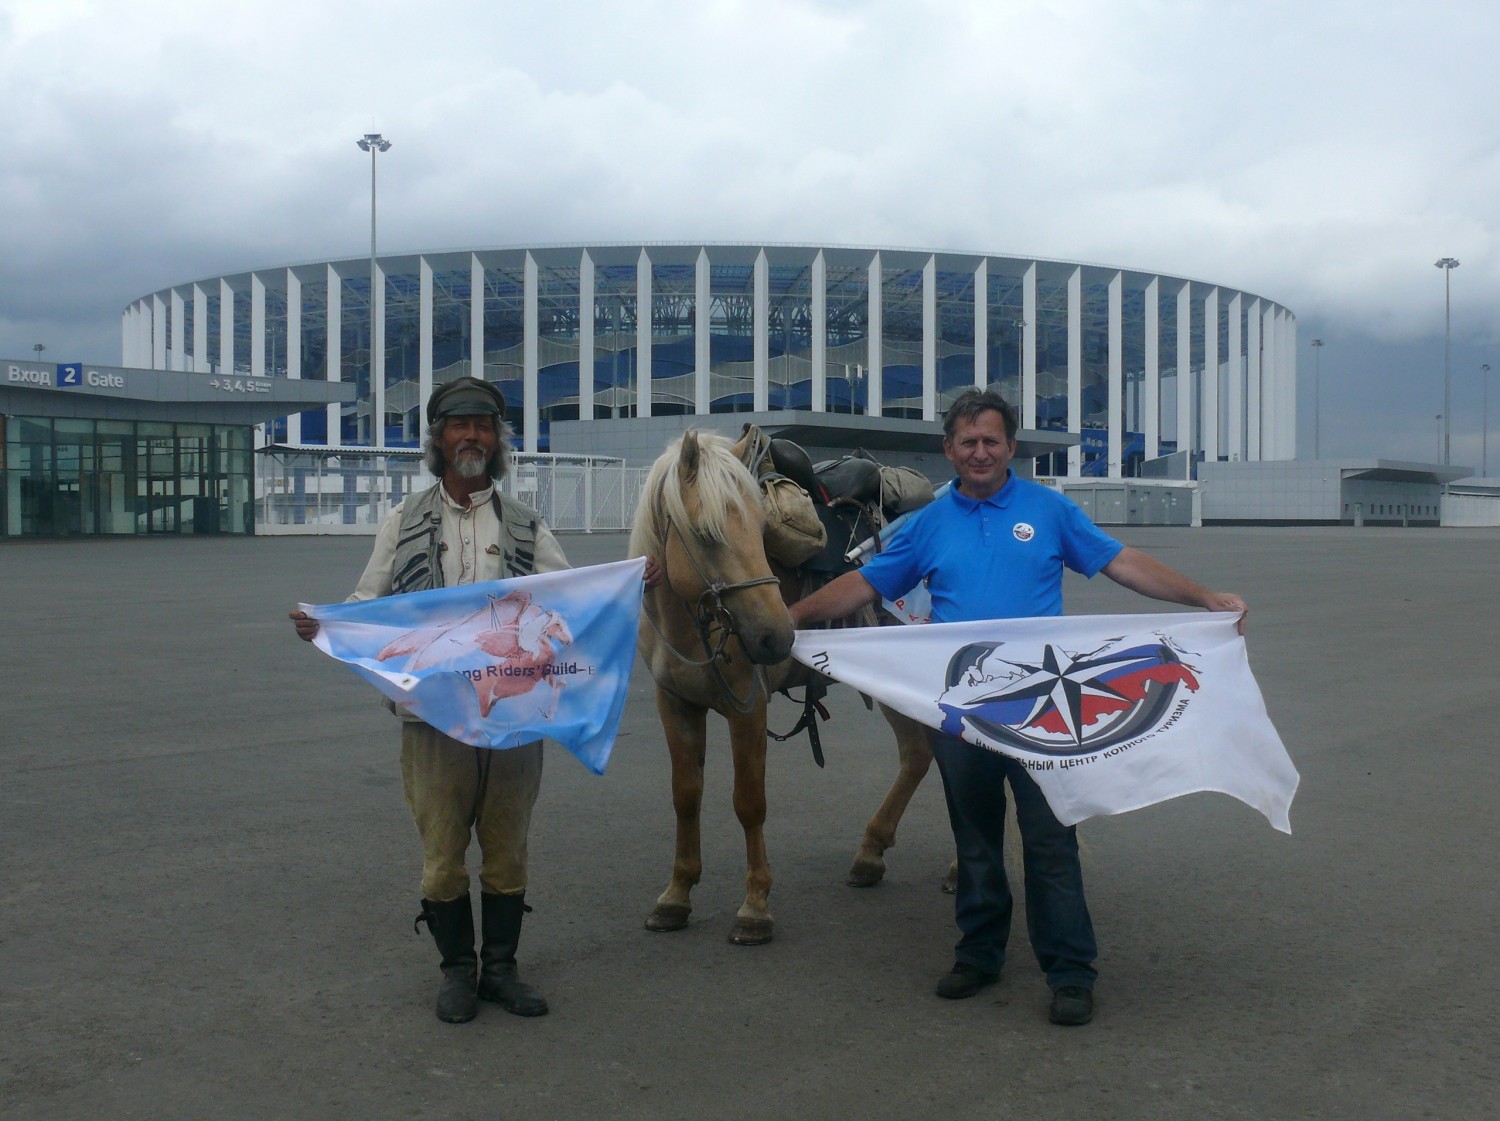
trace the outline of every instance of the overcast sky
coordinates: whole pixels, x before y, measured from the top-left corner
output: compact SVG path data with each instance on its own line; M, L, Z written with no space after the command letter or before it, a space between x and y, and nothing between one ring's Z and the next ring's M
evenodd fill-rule
M1205 279L1280 301L1298 316L1303 456L1313 445L1314 336L1322 338L1319 442L1325 455L1437 459L1443 407L1443 255L1463 262L1452 274L1453 461L1480 464L1481 363L1492 363L1491 474L1500 474L1500 218L1500 6L1422 1L1083 0L1051 3L794 0L463 2L128 0L0 0L0 357L29 357L39 341L48 359L119 363L119 312L142 293L205 276L368 251L369 160L352 142L373 128L394 141L380 165L380 246L387 253L561 241L730 240L889 245L1074 259Z

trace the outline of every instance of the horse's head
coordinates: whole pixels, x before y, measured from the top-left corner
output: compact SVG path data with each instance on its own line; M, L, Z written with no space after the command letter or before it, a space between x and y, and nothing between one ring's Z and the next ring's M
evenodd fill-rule
M674 598L693 606L708 625L731 628L751 661L762 664L778 663L789 656L793 638L790 619L763 548L764 518L755 481L738 457L733 443L722 437L690 430L660 457L649 474L631 536L631 553L655 555L665 570L665 587Z
M529 604L518 619L517 644L530 655L551 655L557 648L569 645L573 642L573 636L564 618L553 610Z

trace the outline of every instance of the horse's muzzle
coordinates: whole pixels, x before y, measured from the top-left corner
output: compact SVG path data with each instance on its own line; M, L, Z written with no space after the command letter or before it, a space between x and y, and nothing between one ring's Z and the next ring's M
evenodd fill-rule
M751 661L761 665L771 665L784 661L790 656L794 635L789 616L785 616L777 625L740 626L739 637L742 645Z

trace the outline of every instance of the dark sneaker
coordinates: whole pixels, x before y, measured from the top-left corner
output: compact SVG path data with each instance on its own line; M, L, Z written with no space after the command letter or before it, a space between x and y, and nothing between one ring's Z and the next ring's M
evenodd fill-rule
M1054 991L1050 1011L1050 1021L1055 1024L1069 1026L1083 1025L1089 1023L1093 1017L1093 1000L1091 990L1078 986L1064 986Z
M946 999L961 999L973 996L983 988L997 981L1000 974L983 970L966 962L956 962L949 973L941 977L935 988L936 995Z

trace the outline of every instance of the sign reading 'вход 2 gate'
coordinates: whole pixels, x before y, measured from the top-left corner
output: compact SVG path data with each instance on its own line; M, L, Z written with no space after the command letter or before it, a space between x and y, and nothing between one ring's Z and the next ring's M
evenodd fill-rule
M84 387L110 389L124 389L127 383L124 375L117 372L105 372L86 368L80 363L63 363L52 368L11 364L6 367L5 384L36 388L56 388L63 389Z

